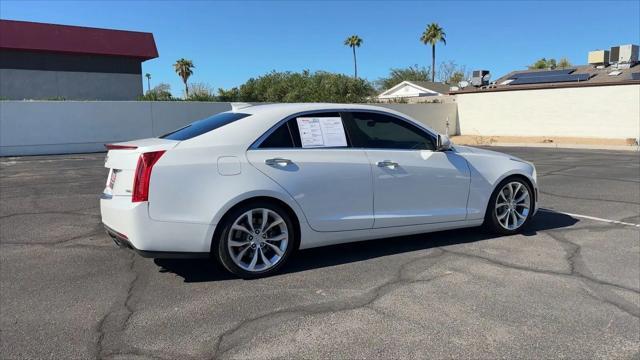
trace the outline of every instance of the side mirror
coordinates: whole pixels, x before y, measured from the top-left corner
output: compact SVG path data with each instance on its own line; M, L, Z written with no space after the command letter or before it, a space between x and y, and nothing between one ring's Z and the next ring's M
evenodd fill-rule
M445 151L450 150L452 144L448 136L440 134L438 134L437 138L436 151Z

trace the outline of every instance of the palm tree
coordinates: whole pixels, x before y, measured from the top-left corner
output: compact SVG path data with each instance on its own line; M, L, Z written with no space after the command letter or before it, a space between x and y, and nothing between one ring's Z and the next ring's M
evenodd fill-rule
M148 91L150 91L150 83L151 75L150 73L146 73L145 76L147 78L148 86Z
M435 81L435 51L437 42L443 42L446 46L446 35L442 28L436 23L432 23L427 26L421 37L420 41L426 45L429 44L432 46L432 82Z
M351 47L353 51L354 67L354 77L357 78L357 64L355 48L360 47L363 41L363 40L356 35L353 35L349 37L344 41L344 45Z
M174 69L181 78L185 86L185 92L187 98L189 95L188 87L187 83L188 79L193 73L193 68L195 67L192 61L182 58L178 60L173 65Z

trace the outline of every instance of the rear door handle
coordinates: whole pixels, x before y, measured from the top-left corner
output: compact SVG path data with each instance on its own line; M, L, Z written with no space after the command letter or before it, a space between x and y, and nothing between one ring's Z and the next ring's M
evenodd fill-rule
M280 158L274 158L270 159L266 159L265 161L265 164L271 166L286 166L292 164L292 161L288 159Z
M383 167L394 168L398 167L400 165L396 162L395 162L388 160L385 160L377 162L377 166L379 167Z

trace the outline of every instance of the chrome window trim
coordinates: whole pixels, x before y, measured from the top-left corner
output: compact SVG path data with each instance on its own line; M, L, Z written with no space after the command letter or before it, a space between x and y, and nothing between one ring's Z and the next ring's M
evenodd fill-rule
M420 122L407 119L395 114L381 110L345 108L340 108L338 109L330 109L312 110L304 111L292 114L279 121L252 143L247 150L267 150L290 149L310 150L323 149L336 149L343 150L356 149L360 150L364 149L375 150L396 150L419 151L429 151L424 149L417 150L405 149L384 149L376 148L354 147L351 145L344 147L328 147L306 148L301 147L271 148L260 148L260 146L264 140L274 132L278 127L292 119L298 116L319 113L339 113L342 119L342 113L351 112L360 112L380 114L392 117L419 128L419 129L424 131L427 135L432 137L432 141L434 145L437 141L437 134L435 134L429 129L423 126Z

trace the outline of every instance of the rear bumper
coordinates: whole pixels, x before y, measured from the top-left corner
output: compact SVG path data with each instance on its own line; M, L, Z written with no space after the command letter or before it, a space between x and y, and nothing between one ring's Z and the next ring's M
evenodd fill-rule
M181 258L204 257L209 256L212 236L215 226L210 224L203 224L179 222L155 221L149 217L147 202L132 203L129 196L103 196L100 200L102 222L106 229L107 233L119 246L133 250L142 256L157 258Z
M190 258L209 258L211 253L203 252L173 252L140 250L133 246L126 236L104 225L106 233L107 233L118 247L128 249L133 251L144 258L181 258L185 259Z

